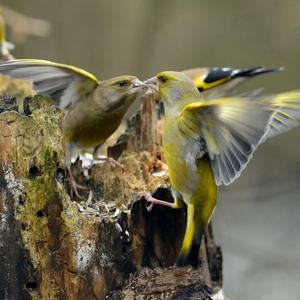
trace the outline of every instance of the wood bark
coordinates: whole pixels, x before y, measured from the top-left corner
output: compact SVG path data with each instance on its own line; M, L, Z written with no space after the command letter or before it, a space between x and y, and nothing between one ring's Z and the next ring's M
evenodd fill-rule
M106 163L83 168L80 159L76 161L71 170L79 183L89 188L83 191L84 201L72 197L64 165L64 146L61 126L62 112L56 109L49 100L38 96L24 98L34 93L28 83L1 77L0 82L2 87L1 94L14 95L18 97L2 97L0 101L0 293L0 299L208 299L222 287L222 258L220 248L214 242L210 226L201 249L201 266L196 270L189 268L177 268L173 266L180 248L185 227L186 209L174 210L164 207L156 207L150 212L146 211L145 201L137 198L137 193L144 190L149 191L159 198L172 201L167 178L163 176L153 176L162 169L159 124L157 117L155 99L150 97L144 101L138 114L129 120L128 129L108 151L123 164L124 170Z

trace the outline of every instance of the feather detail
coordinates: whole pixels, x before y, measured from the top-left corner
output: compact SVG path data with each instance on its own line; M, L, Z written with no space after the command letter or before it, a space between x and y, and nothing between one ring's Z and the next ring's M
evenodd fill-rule
M198 102L187 105L181 113L179 120L179 126L181 130L185 131L186 126L195 130L199 139L204 137L216 182L219 185L223 184L227 185L231 183L239 176L250 160L256 148L264 137L269 121L274 113L271 108L262 103L250 100L235 98L225 98L203 102Z
M227 185L233 182L241 173L247 165L258 145L267 138L289 130L299 124L300 112L300 91L293 91L274 96L262 98L224 98L207 101L195 102L188 105L181 112L178 119L179 128L184 132L192 130L194 135L190 133L189 136L196 136L199 141L202 137L205 140L207 149L217 184L219 185L223 184Z

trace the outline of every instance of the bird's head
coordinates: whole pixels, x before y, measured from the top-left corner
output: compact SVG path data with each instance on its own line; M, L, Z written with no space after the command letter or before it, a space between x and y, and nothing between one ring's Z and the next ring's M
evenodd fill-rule
M147 92L148 86L137 78L138 77L127 75L123 75L125 76L120 76L101 82L101 87L99 90L101 101L104 103L106 112L121 111L127 110L129 107L135 100L138 96L143 94Z
M189 95L199 95L196 87L190 78L186 75L184 73L172 71L165 71L160 73L156 76L145 81L151 88L159 90L160 96L165 106L170 106L174 107L174 106L178 107L185 104L184 101Z

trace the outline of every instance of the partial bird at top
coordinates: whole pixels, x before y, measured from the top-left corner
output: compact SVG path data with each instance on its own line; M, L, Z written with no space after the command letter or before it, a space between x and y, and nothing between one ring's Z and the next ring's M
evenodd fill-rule
M15 45L11 43L6 40L6 32L5 23L2 15L0 10L0 59L1 61L5 61L10 60L14 58L10 52L10 51L14 49Z

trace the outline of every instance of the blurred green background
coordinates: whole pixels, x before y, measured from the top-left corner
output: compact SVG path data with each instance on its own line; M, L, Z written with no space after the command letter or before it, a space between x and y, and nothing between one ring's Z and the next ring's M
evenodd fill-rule
M268 92L276 92L300 88L300 0L209 1L199 0L122 0L47 0L4 0L0 3L29 16L48 20L52 26L51 34L46 38L30 37L17 45L14 55L20 58L41 58L76 65L96 74L102 79L122 74L134 74L142 78L147 78L162 70L180 70L193 67L208 66L222 66L243 67L259 65L270 66L285 66L285 72L263 76L252 80L245 88L265 87ZM258 150L249 166L236 183L221 189L218 206L214 220L217 241L221 244L224 254L224 286L226 294L231 299L273 299L300 299L300 150L300 127L288 133L267 142ZM14 36L8 32L8 37L14 42Z

